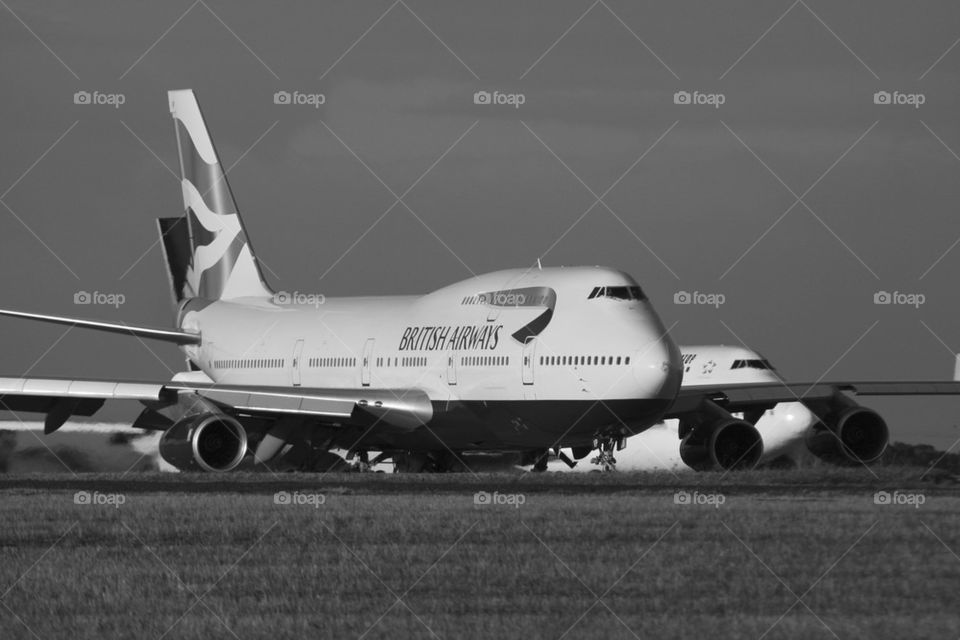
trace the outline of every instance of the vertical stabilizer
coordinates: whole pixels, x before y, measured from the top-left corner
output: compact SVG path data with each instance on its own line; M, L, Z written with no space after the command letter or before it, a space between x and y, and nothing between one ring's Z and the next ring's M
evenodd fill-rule
M164 235L164 247L167 252L167 261L177 299L198 297L210 300L250 297L269 297L273 293L264 281L240 217L239 212L193 91L179 90L168 92L170 110L175 122L187 229L176 229L167 218L167 231L178 234L182 245L182 231L187 231L189 242L189 259L184 265L182 251L172 256L166 239L171 233ZM161 234L166 229L161 221Z

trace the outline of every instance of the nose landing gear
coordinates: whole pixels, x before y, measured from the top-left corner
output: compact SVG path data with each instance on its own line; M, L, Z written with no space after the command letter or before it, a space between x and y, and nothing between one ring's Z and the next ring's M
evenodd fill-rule
M598 455L590 460L591 464L599 465L602 472L611 472L616 471L616 460L614 456L614 450L620 451L626 447L625 438L621 437L602 436L594 439L594 446L598 451Z

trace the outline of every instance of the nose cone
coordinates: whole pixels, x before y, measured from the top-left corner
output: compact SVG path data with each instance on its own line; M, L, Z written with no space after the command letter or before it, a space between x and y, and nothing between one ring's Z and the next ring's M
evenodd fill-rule
M781 403L763 414L755 425L763 440L763 455L760 462L767 462L787 453L805 439L812 431L812 427L821 420L802 403L796 402Z
M633 375L639 386L639 394L644 398L674 401L681 386L683 370L681 356L677 346L665 331L636 351L632 361Z

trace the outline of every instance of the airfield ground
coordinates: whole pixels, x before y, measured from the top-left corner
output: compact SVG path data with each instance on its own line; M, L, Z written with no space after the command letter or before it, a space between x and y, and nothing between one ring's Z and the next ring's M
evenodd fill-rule
M921 468L807 470L712 474L345 475L199 475L173 474L0 476L0 638L398 638L429 637L452 638L861 638L958 637L960 627L960 486L923 477Z

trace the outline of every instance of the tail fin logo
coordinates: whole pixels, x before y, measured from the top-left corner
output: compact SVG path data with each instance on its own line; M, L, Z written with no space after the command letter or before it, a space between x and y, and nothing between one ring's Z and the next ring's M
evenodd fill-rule
M228 277L233 270L241 250L246 244L242 234L239 218L236 214L216 214L208 208L194 185L185 179L183 185L184 195L194 242L193 257L186 276L187 285L199 296L211 298L212 288L223 282L222 278Z

